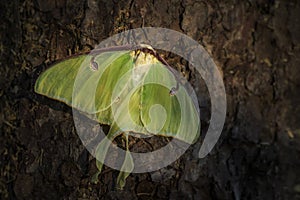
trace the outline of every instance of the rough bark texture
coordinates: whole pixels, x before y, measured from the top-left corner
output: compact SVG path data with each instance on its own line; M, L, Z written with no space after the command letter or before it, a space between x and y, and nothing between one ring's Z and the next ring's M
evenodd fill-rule
M152 1L138 0L127 1L81 0L47 0L21 1L13 0L0 2L0 39L1 64L0 69L0 131L0 195L2 199L160 199L300 199L300 97L299 93L300 73L299 43L300 39L300 5L298 1L250 0L246 1L178 0L156 0ZM205 47L217 64L222 72L227 94L227 119L221 138L211 154L203 159L198 159L194 150L198 143L175 163L158 171L147 173L130 175L123 191L114 189L117 171L105 168L99 184L90 184L90 177L96 171L95 161L85 149L75 131L70 108L63 104L38 95L33 92L33 86L38 74L55 61L61 58L91 49L102 40L118 32L132 28L140 27L147 26L170 28L189 35ZM191 76L190 80L195 82L195 78L186 65L181 65L182 72L188 72Z

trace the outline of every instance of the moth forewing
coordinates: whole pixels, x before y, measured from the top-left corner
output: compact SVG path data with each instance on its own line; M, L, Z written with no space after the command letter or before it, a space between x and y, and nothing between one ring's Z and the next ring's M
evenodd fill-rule
M158 63L150 68L144 79L143 90L141 97L142 106L141 111L141 118L142 122L148 131L156 135L172 137L179 139L187 143L193 143L194 139L198 137L199 120L199 114L197 111L196 106L192 100L190 95L182 85L178 85L177 91L170 95L170 89L177 85L178 78L174 78L174 73L171 73L162 63ZM164 121L163 128L161 124ZM160 104L160 107L156 106Z
M82 55L73 57L54 64L48 69L39 76L35 84L34 88L35 92L63 102L72 107L72 99L73 87L75 80L76 74L78 73L80 65L83 63L86 58L86 55Z
M80 73L76 76L76 80L74 86L75 90L73 93L73 107L78 108L88 113L97 113L109 109L112 103L118 99L111 99L113 89L117 82L125 73L133 68L132 59L128 51L119 51L117 52L108 52L102 53L98 56L96 56L94 60L98 65L98 70L92 70L87 65L82 65L81 68ZM90 58L87 58L87 64L89 61Z

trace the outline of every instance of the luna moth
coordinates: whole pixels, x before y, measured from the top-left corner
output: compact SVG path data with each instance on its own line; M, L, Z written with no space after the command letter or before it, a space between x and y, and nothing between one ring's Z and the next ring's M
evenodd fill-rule
M61 101L74 108L85 113L89 116L93 115L92 119L102 124L110 125L110 129L106 138L98 144L96 151L97 166L100 171L94 176L94 180L98 179L109 146L109 142L121 134L125 135L126 145L126 154L117 181L121 189L125 184L125 180L135 167L128 146L128 137L132 132L144 135L156 135L175 138L189 144L195 142L199 135L200 126L198 108L186 89L167 62L150 46L142 44L140 45L130 45L96 49L88 54L73 56L56 63L38 77L34 89L36 93Z

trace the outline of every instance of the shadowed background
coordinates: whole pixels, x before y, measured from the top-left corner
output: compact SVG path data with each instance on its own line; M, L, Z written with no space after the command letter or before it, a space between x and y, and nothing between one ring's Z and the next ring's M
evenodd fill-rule
M65 0L47 0L21 1L14 0L0 2L0 51L1 55L0 62L0 193L1 199L173 199L300 199L300 118L299 109L300 97L299 92L300 66L299 53L300 29L299 2L265 0L233 1L156 0L152 1L136 0L127 1ZM201 143L197 143L172 165L155 172L130 175L123 191L115 190L115 182L118 172L106 167L101 175L101 182L97 185L90 183L90 177L96 172L95 161L85 149L75 131L70 108L61 103L39 96L33 92L33 86L37 76L55 61L70 55L91 50L101 41L116 33L133 28L138 28L143 26L164 27L184 33L196 40L208 51L222 72L227 94L227 120L221 138L211 154L200 161L196 150ZM185 62L172 62L171 54L167 60L196 86L200 79ZM204 108L203 120L204 128L209 116ZM209 105L208 99L201 97L200 104ZM201 96L201 88L197 94Z

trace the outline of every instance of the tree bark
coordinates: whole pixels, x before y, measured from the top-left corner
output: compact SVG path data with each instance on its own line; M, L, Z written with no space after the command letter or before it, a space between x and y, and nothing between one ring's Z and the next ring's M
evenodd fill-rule
M178 199L298 199L300 194L300 162L299 158L300 148L300 97L299 93L300 69L299 49L300 39L300 4L296 1L273 1L269 0L245 1L217 1L205 0L201 1L165 0L146 1L138 0L125 1L67 0L23 0L1 1L0 46L1 57L0 76L0 117L1 130L0 161L0 199ZM158 171L147 173L130 175L123 191L115 190L115 184L118 171L105 167L98 184L92 184L89 179L96 172L95 161L82 144L75 131L70 108L61 103L38 95L33 92L34 83L39 74L57 60L93 49L98 43L112 35L126 30L143 26L164 27L184 33L200 43L210 54L222 73L227 95L227 118L220 140L209 156L199 159L195 150L199 147L200 141L191 147L180 159L171 165ZM176 66L194 84L201 82L200 75L183 62L177 62L166 55L167 59ZM209 109L203 109L203 125L207 125L209 118ZM200 104L210 105L204 90Z

